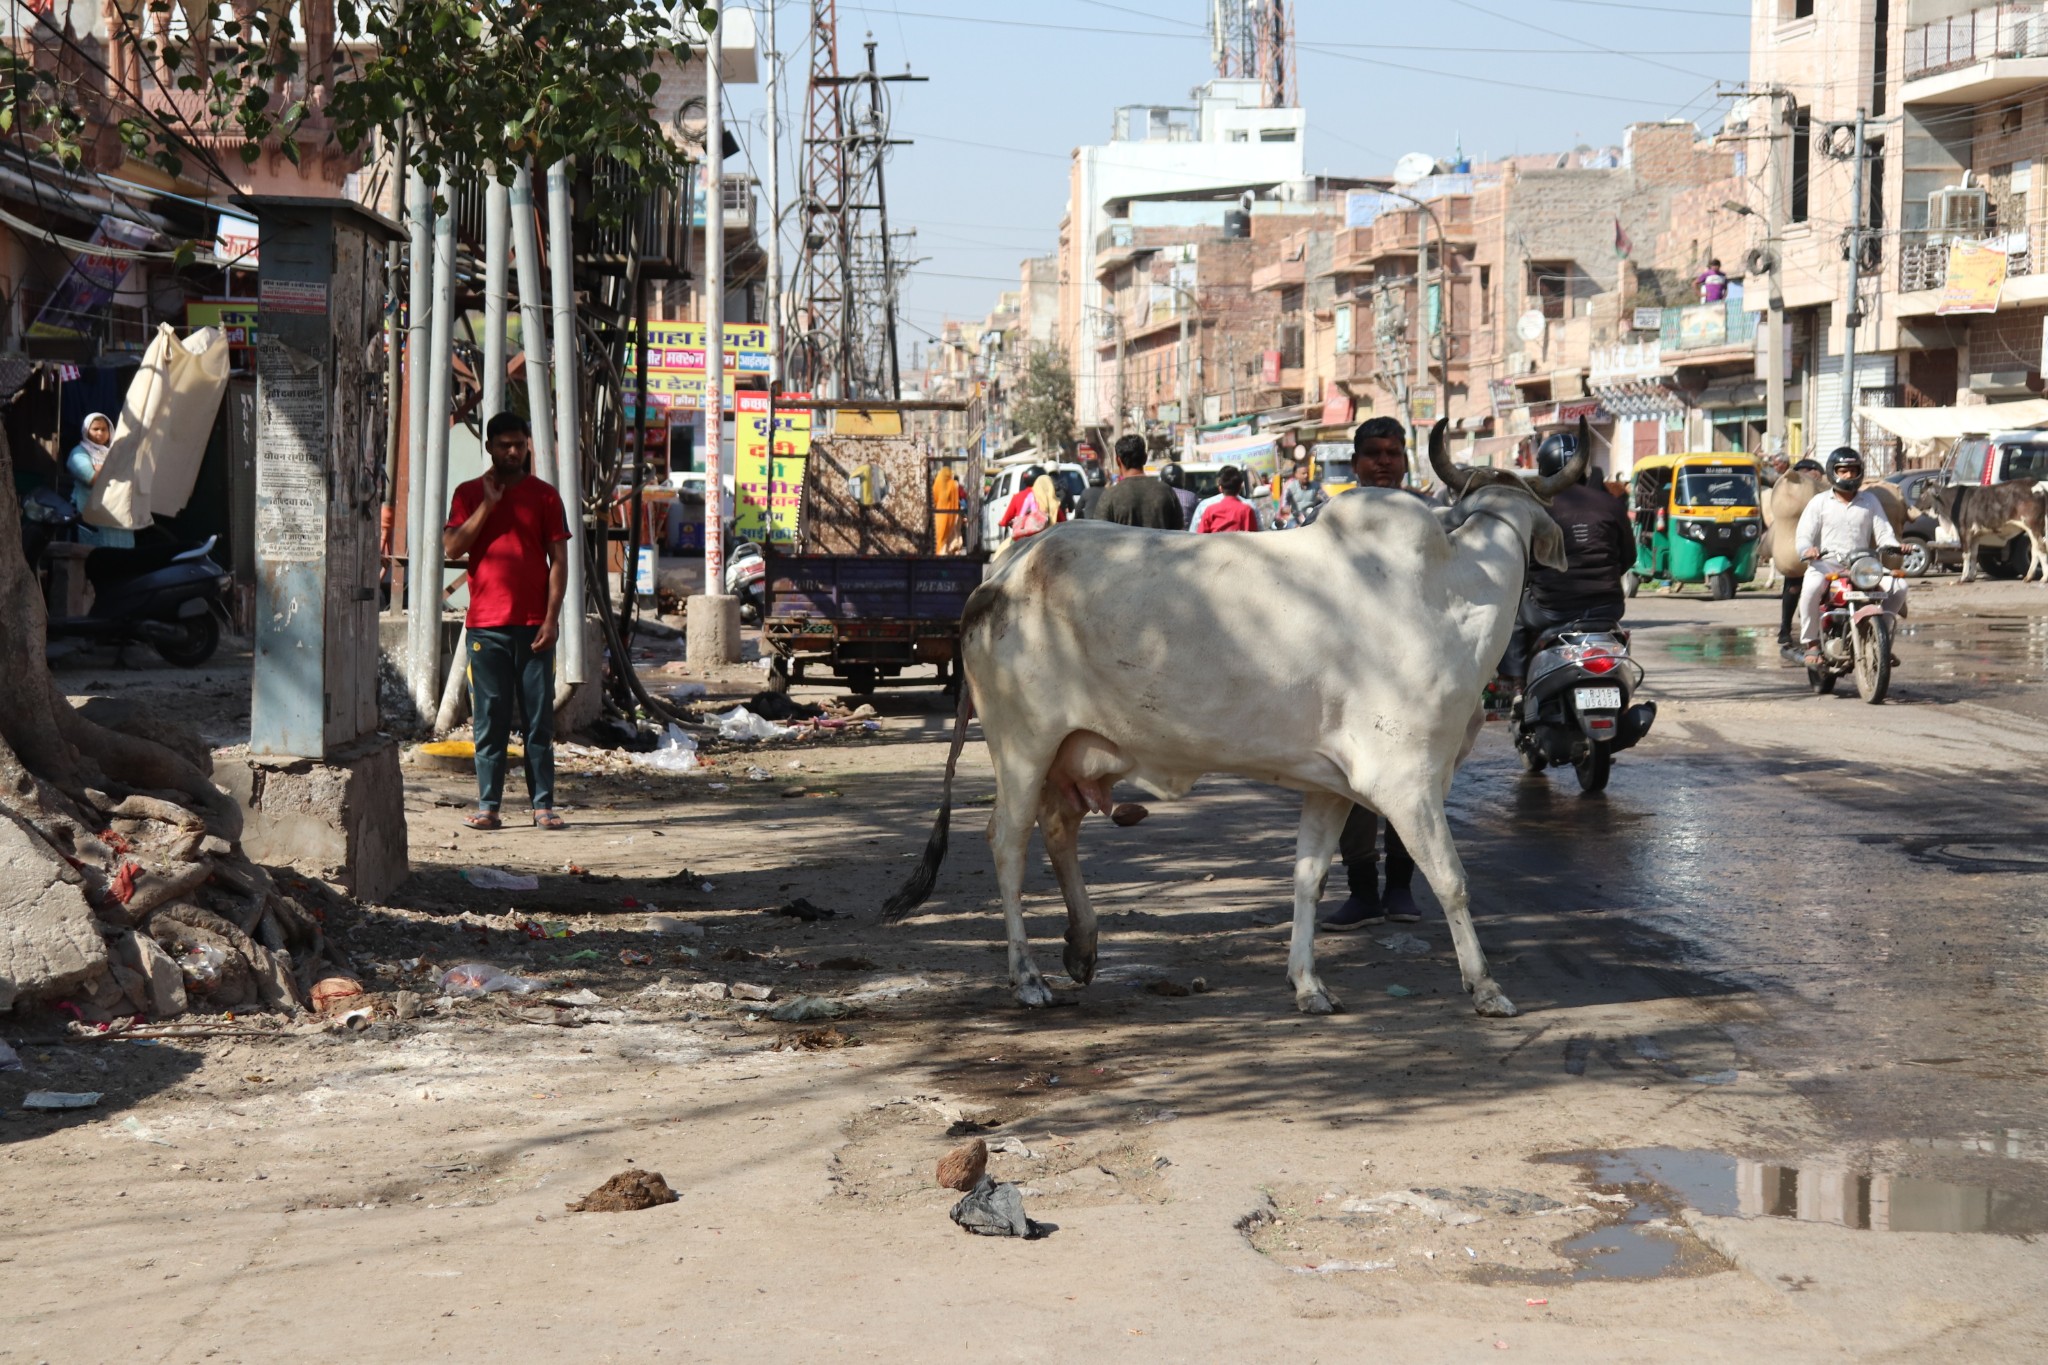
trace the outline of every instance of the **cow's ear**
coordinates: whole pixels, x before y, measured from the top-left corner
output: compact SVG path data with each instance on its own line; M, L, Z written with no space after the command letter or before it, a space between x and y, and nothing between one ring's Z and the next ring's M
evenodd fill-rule
M1569 568L1564 537L1560 527L1546 512L1540 510L1535 514L1531 540L1531 556L1542 567L1562 572Z

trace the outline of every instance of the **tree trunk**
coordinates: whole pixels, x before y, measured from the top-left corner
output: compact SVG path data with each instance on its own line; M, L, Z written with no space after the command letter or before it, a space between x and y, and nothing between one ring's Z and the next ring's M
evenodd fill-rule
M111 728L88 718L57 689L46 660L46 614L40 580L25 558L10 449L0 433L0 679L0 902L0 1011L41 1002L58 1003L83 1023L162 1016L186 1010L260 1007L294 1013L303 1007L315 980L335 972L318 920L277 889L239 850L240 810L187 755L205 752L191 742L170 745L149 737L147 722Z

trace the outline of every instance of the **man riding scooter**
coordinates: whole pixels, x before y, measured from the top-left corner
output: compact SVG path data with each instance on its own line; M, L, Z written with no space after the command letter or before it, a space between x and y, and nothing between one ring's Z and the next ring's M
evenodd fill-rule
M1499 672L1519 688L1526 672L1530 650L1546 630L1580 621L1619 622L1626 604L1621 575L1635 563L1634 537L1625 504L1600 484L1583 482L1558 493L1548 509L1564 535L1568 567L1561 571L1532 565L1517 620ZM1552 478L1578 455L1578 437L1567 432L1546 437L1535 455L1538 473Z
M1830 491L1809 501L1797 525L1796 546L1807 567L1799 603L1798 619L1805 666L1818 670L1823 664L1821 645L1821 603L1830 574L1840 574L1855 555L1881 549L1896 552L1901 548L1883 506L1874 494L1863 490L1865 467L1861 454L1847 445L1832 451L1825 464ZM1903 619L1906 613L1907 591L1902 581L1892 577L1884 591L1883 608Z

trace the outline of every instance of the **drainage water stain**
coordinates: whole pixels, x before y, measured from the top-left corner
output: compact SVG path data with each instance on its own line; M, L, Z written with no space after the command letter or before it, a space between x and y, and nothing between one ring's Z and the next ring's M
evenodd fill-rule
M1982 1187L1896 1175L1862 1173L1838 1167L1777 1165L1710 1152L1663 1148L1644 1148L1607 1152L1563 1153L1539 1159L1584 1167L1595 1186L1625 1187L1632 1196L1647 1195L1648 1205L1679 1205L1709 1216L1789 1219L1875 1231L2003 1234L2023 1237L2048 1233L2048 1202ZM1576 1239L1598 1242L1605 1228Z

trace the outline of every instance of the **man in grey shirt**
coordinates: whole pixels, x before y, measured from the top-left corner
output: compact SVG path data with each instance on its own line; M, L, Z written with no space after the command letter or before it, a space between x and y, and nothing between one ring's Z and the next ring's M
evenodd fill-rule
M1310 460L1301 457L1293 465L1293 479L1282 487L1278 508L1278 528L1283 529L1305 526L1312 522L1323 506L1329 502L1329 496L1320 483L1313 479Z
M1173 490L1159 479L1143 474L1147 453L1144 438L1128 433L1116 441L1115 454L1122 471L1117 483L1103 493L1090 518L1127 525L1165 530L1184 530L1180 501Z

